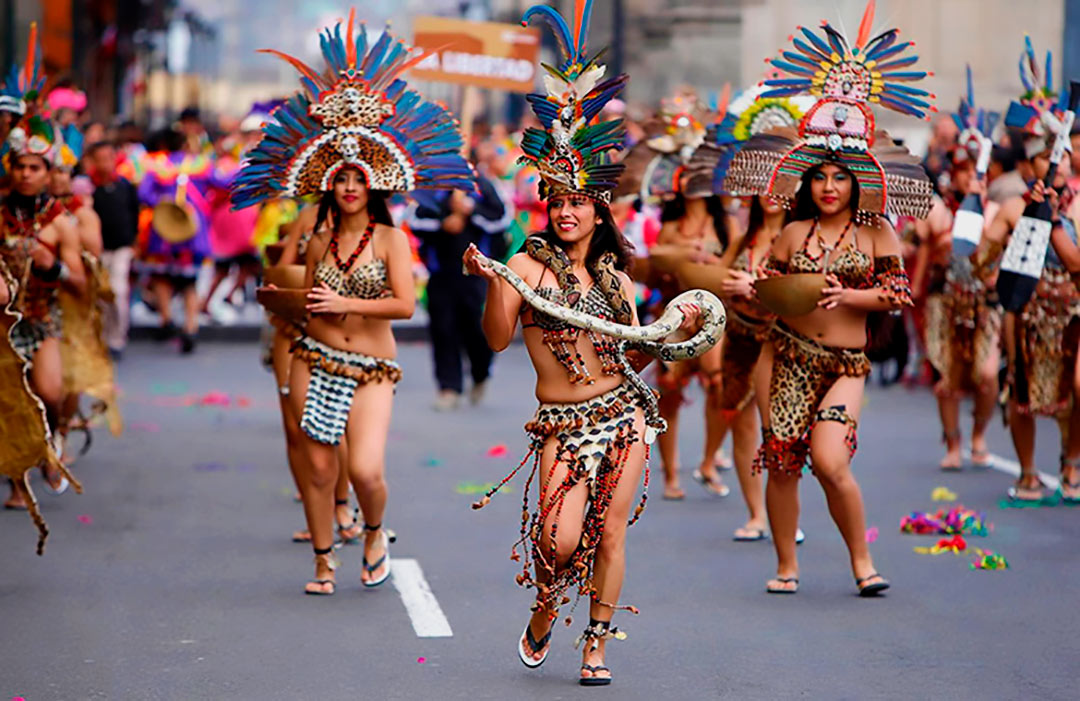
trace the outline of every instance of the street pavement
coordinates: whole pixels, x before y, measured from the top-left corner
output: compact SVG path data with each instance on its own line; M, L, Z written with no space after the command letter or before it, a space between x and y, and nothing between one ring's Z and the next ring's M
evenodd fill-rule
M399 388L388 452L389 524L399 535L391 555L404 561L397 581L371 591L359 586L360 550L346 546L334 598L305 597L301 589L312 573L310 548L289 542L289 534L303 525L286 468L273 380L259 365L256 345L204 344L194 356L180 357L166 347L135 344L119 366L127 433L117 440L98 430L91 451L74 466L86 492L53 497L37 489L52 532L44 557L34 556L35 530L24 513L0 513L0 698L33 701L80 699L954 699L1075 699L1079 509L1001 509L999 501L1012 478L996 470L941 474L939 431L933 399L926 390L870 388L854 467L866 500L877 566L894 584L886 597L858 599L839 535L829 519L819 485L804 479L800 592L795 596L768 596L763 588L775 565L771 544L731 541L746 514L731 472L732 496L712 499L688 479L702 435L700 394L684 409L685 502L661 501L659 467L654 455L654 495L641 522L630 531L624 600L642 612L616 618L629 637L608 646L615 684L603 690L576 686L579 655L571 646L588 613L579 607L573 628L557 627L551 656L539 671L526 671L514 652L532 597L513 583L518 566L508 558L520 516L520 480L479 513L470 509L480 485L498 480L516 464L526 446L521 427L534 408L531 369L520 344L500 355L487 402L449 414L434 413L429 348L419 344L400 347L406 377ZM936 539L900 534L899 519L911 511L937 509L930 492L947 485L967 507L985 510L995 529L989 537L968 540L1008 557L1008 571L973 571L970 556L916 554ZM1057 474L1057 427L1041 420L1038 454L1043 471ZM996 455L1011 458L1008 436L995 420L990 444Z

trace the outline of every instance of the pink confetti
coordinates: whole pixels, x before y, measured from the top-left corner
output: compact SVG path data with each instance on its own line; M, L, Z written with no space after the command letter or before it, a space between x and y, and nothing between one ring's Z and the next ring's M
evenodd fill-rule
M247 397L242 396L236 398L236 403L238 407L245 408L250 407L252 403L251 399Z
M867 543L873 543L877 540L879 535L879 528L875 526L868 529L865 536Z
M426 658L424 657L418 657L417 659L417 663L420 664L422 664L426 663Z
M18 696L14 697L12 697L11 701L26 701L24 697Z
M503 444L499 444L491 447L487 452L487 456L493 458L505 457L508 453L507 445Z
M77 517L79 522L85 525L89 525L93 523L93 520L91 516L84 514Z
M201 398L199 403L205 406L229 406L231 401L229 395L223 392L217 391L213 391L208 393Z

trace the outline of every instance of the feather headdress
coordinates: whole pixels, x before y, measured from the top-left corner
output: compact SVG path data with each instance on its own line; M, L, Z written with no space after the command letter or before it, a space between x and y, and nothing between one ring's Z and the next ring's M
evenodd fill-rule
M1062 124L1060 117L1065 110L1065 95L1060 96L1053 86L1052 67L1052 53L1048 50L1045 55L1044 70L1040 70L1030 37L1025 35L1025 45L1019 61L1019 72L1024 91L1018 100L1011 102L1005 115L1004 122L1006 126L1023 132L1025 151L1029 158L1049 148Z
M233 207L242 208L277 197L300 197L331 189L334 176L346 166L362 170L369 188L384 191L410 191L416 189L474 189L474 171L461 154L463 142L457 121L444 106L426 101L406 84L402 74L425 58L385 29L376 41L370 41L364 23L356 27L355 10L351 10L343 37L341 23L324 30L319 40L326 65L321 72L290 56L274 50L262 50L288 62L299 71L303 89L280 106L262 129L264 138L251 152L235 183L232 195Z
M605 80L606 67L599 62L603 51L590 58L587 53L587 38L593 0L575 0L573 11L573 31L563 17L551 7L535 5L524 13L522 23L527 24L532 18L539 18L550 26L558 43L562 59L558 67L543 64L545 93L530 94L527 98L543 128L527 128L522 140L523 156L518 160L535 166L541 178L540 197L545 199L558 194L578 193L607 204L624 166L610 162L609 154L622 148L624 133L621 119L592 123L603 109L626 85L629 77L624 74Z
M6 111L18 115L19 119L9 132L6 142L8 149L4 155L4 168L9 170L13 159L27 155L41 156L49 166L60 164L65 156L63 141L59 131L45 114L43 92L47 80L41 66L40 51L38 45L36 23L31 23L26 61L22 66L15 65L11 68L0 92L0 111Z
M953 156L954 163L978 159L983 140L990 138L993 131L1001 117L1000 113L985 110L976 106L971 68L969 64L966 68L966 78L965 93L961 98L957 111L950 116L959 130L957 148Z
M932 74L910 69L918 60L917 55L903 55L914 43L898 41L899 29L890 29L873 36L875 0L868 1L855 42L824 21L820 33L799 26L799 36L791 36L794 50L782 50L780 58L770 60L771 66L792 77L765 80L762 98L791 97L805 92L818 98L795 130L770 130L750 139L735 156L726 176L725 189L734 194L749 195L768 194L790 207L806 172L827 161L847 167L859 184L858 218L864 221L887 213L925 218L931 203L931 185L923 169L907 151L895 145L885 132L877 130L871 104L877 104L920 119L937 110L929 103L935 95L907 84Z

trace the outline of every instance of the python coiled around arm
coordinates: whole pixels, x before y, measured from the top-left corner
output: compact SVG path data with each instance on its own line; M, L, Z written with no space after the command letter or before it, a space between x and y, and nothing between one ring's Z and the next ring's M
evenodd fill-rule
M670 301L657 321L645 326L634 326L612 322L560 305L539 295L519 276L503 264L477 253L478 264L490 269L514 288L530 306L544 314L580 329L601 334L622 340L626 348L638 350L658 359L670 362L698 357L718 343L726 326L726 313L722 302L712 293L700 289L683 292ZM662 340L679 329L685 318L680 306L685 304L696 305L700 310L702 324L697 333L683 341L667 343Z

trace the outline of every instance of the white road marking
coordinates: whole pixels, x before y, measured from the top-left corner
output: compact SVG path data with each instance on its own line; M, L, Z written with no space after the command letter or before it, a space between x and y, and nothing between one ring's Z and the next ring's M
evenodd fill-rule
M409 616L416 635L423 638L453 637L451 627L429 585L417 560L413 559L396 559L392 560L392 578L394 586L398 591Z
M989 453L991 468L1014 477L1019 477L1021 473L1021 467L1019 463L992 453ZM1044 484L1054 491L1060 487L1060 480L1054 476L1040 471L1040 476ZM970 460L971 456L970 451L964 449L962 457L966 460Z

